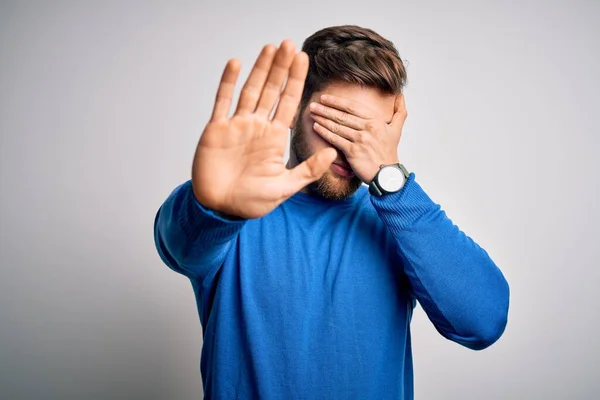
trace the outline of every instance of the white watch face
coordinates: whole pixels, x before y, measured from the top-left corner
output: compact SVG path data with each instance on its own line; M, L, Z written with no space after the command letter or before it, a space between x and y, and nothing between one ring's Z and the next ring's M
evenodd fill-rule
M392 166L386 166L380 170L378 177L378 183L380 187L384 190L388 192L394 192L400 190L404 185L405 181L405 177L401 170L396 167Z

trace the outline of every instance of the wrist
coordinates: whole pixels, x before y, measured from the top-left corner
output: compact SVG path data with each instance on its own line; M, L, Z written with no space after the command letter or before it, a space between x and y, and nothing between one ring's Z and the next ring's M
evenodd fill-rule
M206 199L202 198L202 196L198 195L192 186L193 194L197 204L202 207L205 211L209 212L220 218L224 220L231 221L239 221L244 220L244 218L229 214L220 210L219 208Z
M395 158L391 157L380 163L376 164L371 168L372 172L367 176L365 177L367 178L365 182L367 185L371 183L375 178L381 169L386 166L400 164L399 160L396 156Z

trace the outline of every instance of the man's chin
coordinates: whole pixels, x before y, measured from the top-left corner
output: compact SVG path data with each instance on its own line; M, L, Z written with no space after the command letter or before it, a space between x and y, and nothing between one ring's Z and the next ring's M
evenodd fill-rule
M352 196L357 191L361 184L361 182L358 177L347 178L334 175L329 171L318 180L310 185L309 188L311 192L325 199L339 201L346 200Z

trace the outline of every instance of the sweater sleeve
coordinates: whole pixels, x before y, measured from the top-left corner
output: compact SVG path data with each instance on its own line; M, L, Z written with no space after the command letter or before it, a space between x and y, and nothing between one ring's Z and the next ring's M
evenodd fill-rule
M163 262L173 270L195 280L203 281L205 277L210 276L222 265L229 250L237 235L245 224L245 220L231 220L225 219L206 209L198 202L193 193L191 181L187 181L172 192L161 206L156 215L154 225L154 238L156 248Z
M453 223L439 205L435 204L415 181L415 177L412 173L401 191L381 197L371 196L371 201L381 219L394 236L398 252L413 293L438 331L446 338L474 350L484 349L499 339L506 328L509 304L509 286L502 273L485 251Z

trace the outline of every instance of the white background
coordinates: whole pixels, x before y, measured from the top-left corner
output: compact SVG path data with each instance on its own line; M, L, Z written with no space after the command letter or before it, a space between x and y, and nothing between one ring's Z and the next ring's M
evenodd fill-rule
M593 1L552 2L510 1L487 2L443 1L252 1L246 2L0 1L0 396L7 399L189 399L202 397L199 367L201 328L190 283L163 265L153 246L153 222L155 211L173 188L188 178L194 148L211 111L216 85L228 57L242 58L244 79L262 45L292 38L298 45L317 29L338 24L357 24L371 28L393 41L408 64L409 84L406 90L408 114L399 154L431 197L443 206L455 223L488 251L512 286L508 329L497 344L483 352L473 352L440 337L419 307L413 325L416 399L597 399L600 350L599 284L600 280L599 143L600 3Z

